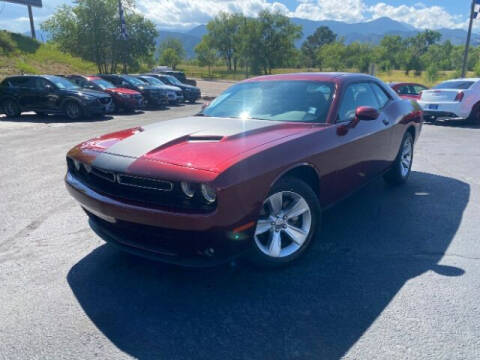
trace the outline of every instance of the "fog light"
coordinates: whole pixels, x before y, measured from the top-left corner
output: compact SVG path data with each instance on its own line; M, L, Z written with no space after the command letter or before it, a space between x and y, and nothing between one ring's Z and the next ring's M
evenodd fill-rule
M202 184L201 187L201 192L203 197L208 203L212 203L215 202L216 198L216 193L215 189L211 186L207 184Z
M195 190L192 184L185 182L181 182L180 184L182 191L188 199L189 198L193 198L194 194L195 194Z

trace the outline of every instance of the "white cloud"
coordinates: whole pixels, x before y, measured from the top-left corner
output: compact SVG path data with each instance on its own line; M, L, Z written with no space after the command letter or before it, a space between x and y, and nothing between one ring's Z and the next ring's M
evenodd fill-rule
M290 14L291 16L313 20L335 20L349 22L359 22L365 20L365 11L367 8L362 0L299 0L299 4L295 10Z
M267 9L275 11L279 11L286 14L288 13L287 7L279 2L270 2L266 0L244 0L240 1L236 0L138 0L137 3L138 10L145 16L161 26L168 28L187 28L206 23L214 16L221 12L238 13L242 13L248 16L255 16L260 10Z
M398 21L404 22L418 28L438 29L439 28L462 28L466 27L466 23L461 15L452 15L443 8L439 6L431 6L429 7L422 3L419 3L413 6L402 5L397 7L383 3L379 3L368 8L368 11L373 19L380 17L386 16Z

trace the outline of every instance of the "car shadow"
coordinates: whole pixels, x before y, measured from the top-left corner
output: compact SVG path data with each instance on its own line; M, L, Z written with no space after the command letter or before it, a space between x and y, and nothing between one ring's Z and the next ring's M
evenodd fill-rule
M109 245L100 246L72 267L66 278L81 307L99 330L121 350L139 359L337 359L342 357L372 324L408 280L428 271L434 271L444 276L462 276L464 270L439 264L458 228L470 196L470 185L455 179L414 171L409 183L402 187L387 187L381 180L375 181L349 199L327 211L323 218L323 227L310 251L293 266L272 270L261 270L243 263L205 270L190 270L164 265L121 253Z
M65 123L99 122L108 121L113 119L113 116L109 115L99 116L84 117L78 120L69 120L66 116L60 115L54 115L42 116L34 114L22 114L21 116L13 118L8 118L4 116L0 117L0 121L9 121L21 123L29 123L36 124L34 123L43 124L51 124L60 123L67 124Z
M480 128L480 123L477 124L461 120L453 120L447 118L443 119L438 119L433 123L427 123L434 126L450 127L454 127L471 129L475 129Z

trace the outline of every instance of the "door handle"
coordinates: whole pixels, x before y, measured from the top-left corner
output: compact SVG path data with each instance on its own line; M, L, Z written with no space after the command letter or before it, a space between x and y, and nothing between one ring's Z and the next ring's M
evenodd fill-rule
M382 121L384 125L389 125L390 123L388 119L383 119Z

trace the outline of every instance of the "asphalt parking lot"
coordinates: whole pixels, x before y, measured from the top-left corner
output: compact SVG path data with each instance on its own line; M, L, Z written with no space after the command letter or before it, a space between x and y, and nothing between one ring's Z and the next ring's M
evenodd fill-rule
M192 114L201 109L198 104L133 115L119 115L94 121L69 123L62 117L43 118L27 114L17 121L0 120L0 359L338 359L479 359L480 354L480 128L448 123L425 126L416 150L413 173L408 184L399 188L388 188L381 180L375 181L354 196L324 214L323 227L310 252L294 266L274 271L262 271L242 263L206 270L188 270L160 264L121 253L103 242L88 228L86 216L66 192L63 182L66 151L81 141L106 132Z

